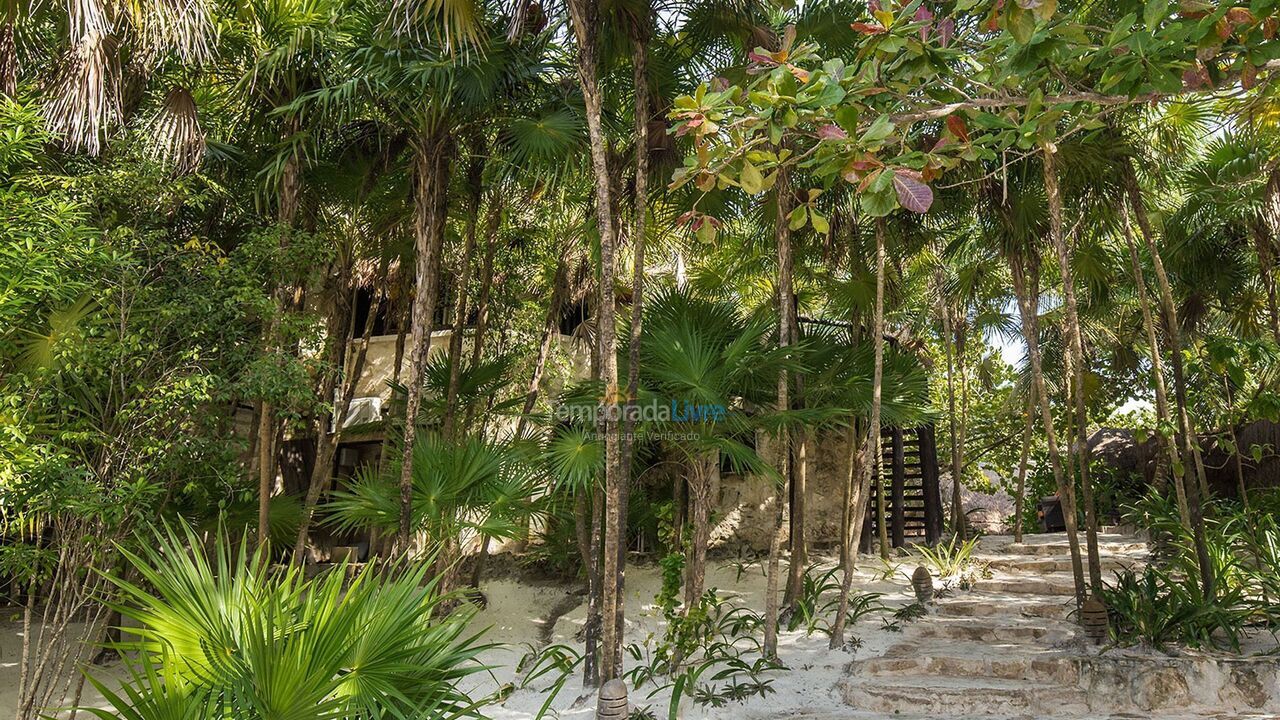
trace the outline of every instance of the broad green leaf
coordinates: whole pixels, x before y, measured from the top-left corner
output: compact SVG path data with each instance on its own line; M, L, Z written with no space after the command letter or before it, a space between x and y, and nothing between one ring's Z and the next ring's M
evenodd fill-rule
M756 195L762 191L763 179L762 175L758 169L749 161L744 160L743 166L739 180L742 188L747 194Z
M798 205L789 215L789 228L793 230L797 230L806 224L808 217L807 206L803 205Z
M894 126L888 114L882 114L876 120L861 137L862 142L868 144L878 143L892 134L894 130Z
M1165 17L1169 5L1168 0L1148 0L1145 6L1143 15L1144 23L1148 30L1154 33L1157 29L1161 20Z
M810 221L815 231L820 234L826 234L829 230L829 222L826 217L815 210L810 210Z

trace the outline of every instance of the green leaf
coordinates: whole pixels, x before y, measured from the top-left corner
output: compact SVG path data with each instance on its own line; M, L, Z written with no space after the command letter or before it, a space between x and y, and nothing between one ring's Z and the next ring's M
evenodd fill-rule
M796 230L805 225L808 219L807 206L801 205L795 208L789 215L789 229Z
M882 114L876 120L861 137L862 142L868 144L878 143L893 133L894 126L888 114Z
M1009 6L1009 11L1006 17L1006 28L1018 44L1027 44L1033 36L1035 28L1035 19L1032 13L1028 12L1015 2Z
M744 160L742 169L739 180L742 188L746 193L753 195L759 194L762 190L763 182L763 178L760 172L750 161Z
M1143 15L1144 23L1148 30L1154 33L1157 29L1161 20L1165 17L1169 5L1168 0L1148 0L1145 6Z
M815 210L810 210L810 221L815 231L820 234L826 234L829 230L829 220Z

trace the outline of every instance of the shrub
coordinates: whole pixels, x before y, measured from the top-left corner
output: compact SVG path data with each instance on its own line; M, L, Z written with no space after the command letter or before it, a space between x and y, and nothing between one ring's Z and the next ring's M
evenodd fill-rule
M128 629L137 639L120 644L120 650L135 652L131 677L118 693L94 681L115 710L85 709L103 720L148 720L177 717L375 718L388 717L440 718L478 715L479 704L458 688L460 681L485 669L475 658L490 646L466 632L472 611L466 607L445 612L446 597L437 593L437 579L425 576L426 565L366 566L353 576L346 565L309 580L300 568L274 569L261 553L250 553L243 539L236 547L220 532L207 553L195 533L184 527L183 532L159 531L151 542L142 542L140 554L124 553L142 580L136 583L114 576L124 599L120 612L138 625Z

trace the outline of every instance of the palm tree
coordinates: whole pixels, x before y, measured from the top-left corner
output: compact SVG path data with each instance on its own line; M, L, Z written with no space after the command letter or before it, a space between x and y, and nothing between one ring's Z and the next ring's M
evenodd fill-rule
M744 317L731 301L703 299L684 288L657 290L646 309L641 337L640 368L641 405L648 396L654 404L671 404L672 417L656 421L647 431L678 438L669 442L688 466L692 538L686 551L685 606L687 611L699 604L705 585L705 567L710 531L711 492L720 471L722 455L737 469L770 478L775 474L741 438L764 426L771 414L767 408L773 397L772 384L780 367L795 366L786 359L788 351L773 344L768 320L760 316Z
M541 479L527 449L510 442L476 437L449 439L429 433L416 442L410 470L412 482L412 533L424 540L442 588L451 589L464 533L496 539L512 539L522 533L529 517L538 511L534 502ZM361 471L347 489L332 492L327 522L340 531L371 530L390 534L398 529L401 517L398 484L402 469L393 461L382 475L372 466Z

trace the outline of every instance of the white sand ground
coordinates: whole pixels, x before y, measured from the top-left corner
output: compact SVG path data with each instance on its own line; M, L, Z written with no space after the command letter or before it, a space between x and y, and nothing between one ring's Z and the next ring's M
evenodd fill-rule
M572 607L556 621L549 640L581 648L575 636L584 622L586 609L579 584L529 583L503 577L482 584L489 603L475 618L476 628L488 628L485 640L502 645L481 658L493 669L475 677L469 688L476 697L490 693L507 684L520 685L515 669L522 655L544 642L543 621L557 608ZM781 632L778 651L789 670L768 674L776 691L764 699L753 697L745 705L732 702L725 708L702 708L685 699L680 712L683 718L731 718L745 720L796 715L848 714L833 688L854 654L841 650L829 651L827 635ZM663 622L653 603L662 581L657 567L652 564L628 567L626 581L627 643L642 643L652 634L661 634ZM0 718L14 717L22 638L20 613L6 608L0 616ZM761 564L751 565L738 581L738 569L730 563L711 560L706 584L758 611L763 608L764 575ZM495 720L533 719L547 698L543 692L554 679L549 676L531 687L514 691L503 704L487 707L484 713ZM856 592L882 591L886 605L905 605L911 601L908 581L905 574L885 583L872 577L883 569L879 558L864 558L854 584ZM547 718L584 719L594 717L595 694L584 692L579 675L573 676L555 698ZM848 629L847 636L862 640L856 657L863 658L881 654L897 636L882 629L879 613ZM656 718L665 718L670 697L669 690L646 698L652 687L631 692L632 706L650 706ZM112 686L127 674L120 662L91 668L93 676ZM107 707L100 695L86 682L82 703L89 706Z
M825 633L783 632L779 640L781 658L788 670L767 674L775 693L718 708L699 706L686 698L681 704L680 716L686 720L763 720L783 717L798 720L884 720L895 716L856 712L843 702L837 684L848 675L851 661L879 657L909 637L884 629L883 614L871 614L847 631L862 643L854 650L829 650ZM582 647L576 636L584 621L586 609L579 584L528 581L500 575L482 586L489 603L475 618L476 629L487 628L486 641L500 644L481 658L492 670L473 677L466 689L478 698L504 687L522 685L515 666L529 649L550 642ZM628 567L625 599L627 611L625 643L641 643L662 632L662 621L653 601L661 585L660 571L653 564ZM917 565L911 558L895 558L896 571L885 579L885 566L878 557L863 557L853 585L856 593L879 592L883 603L896 608L913 601L907 574ZM765 579L759 562L740 574L734 562L711 560L706 585L757 611L762 609ZM13 717L21 642L21 623L10 611L0 617L0 720ZM486 707L483 712L494 720L533 720L547 697L545 692L554 679L548 675L529 687L515 690L504 702ZM595 694L583 690L579 674L575 674L552 701L550 711L543 717L588 720L594 716ZM1027 595L1009 595L1000 588L1017 577L996 566L994 577L979 583L979 592L967 598L967 593L955 591L953 603L1026 602ZM666 718L670 694L647 686L631 692L632 707L648 707L656 718ZM93 669L94 675L110 684L119 681L126 671L118 664ZM1276 651L1276 639L1268 636L1260 646L1247 648L1246 652ZM87 685L82 703L101 706L102 698ZM1049 573L1038 581L1052 584L1060 573ZM1034 556L1013 556L1014 563L1039 560ZM821 564L824 570L835 565L830 557ZM545 628L547 617L557 616L553 626ZM1146 654L1152 652L1132 649L1118 652ZM907 636L917 633L908 627Z
M825 633L781 632L778 652L788 670L768 674L775 692L765 698L753 697L742 704L731 701L723 708L700 707L686 698L681 705L681 716L690 720L729 718L747 720L793 716L850 716L850 710L836 693L836 684L855 654L844 650L829 650ZM489 606L477 616L477 622L491 627L490 638L507 646L486 656L485 661L498 667L476 685L478 695L509 682L520 683L513 671L531 639L530 629L563 597L577 588L533 588L506 579L485 584ZM656 566L629 566L626 579L627 643L642 643L652 634L661 634L663 622L653 602L662 582ZM763 610L765 578L760 564L749 567L739 582L737 566L709 561L707 585L757 611ZM900 606L913 602L907 575L915 565L906 566L889 582L874 578L884 569L879 558L863 558L853 587L856 592L881 592L885 605ZM485 713L496 720L521 720L534 717L547 697L542 691L550 684L550 678L530 688L516 691L503 704L488 709ZM574 676L557 696L547 717L583 720L594 717L595 693L583 691L580 678ZM882 614L875 614L848 628L845 638L856 637L863 643L855 652L858 659L880 655L901 636L883 629ZM580 645L574 638L585 620L586 606L582 603L557 621L551 642ZM671 692L663 690L649 697L652 687L630 692L633 707L649 706L655 717L666 718Z

